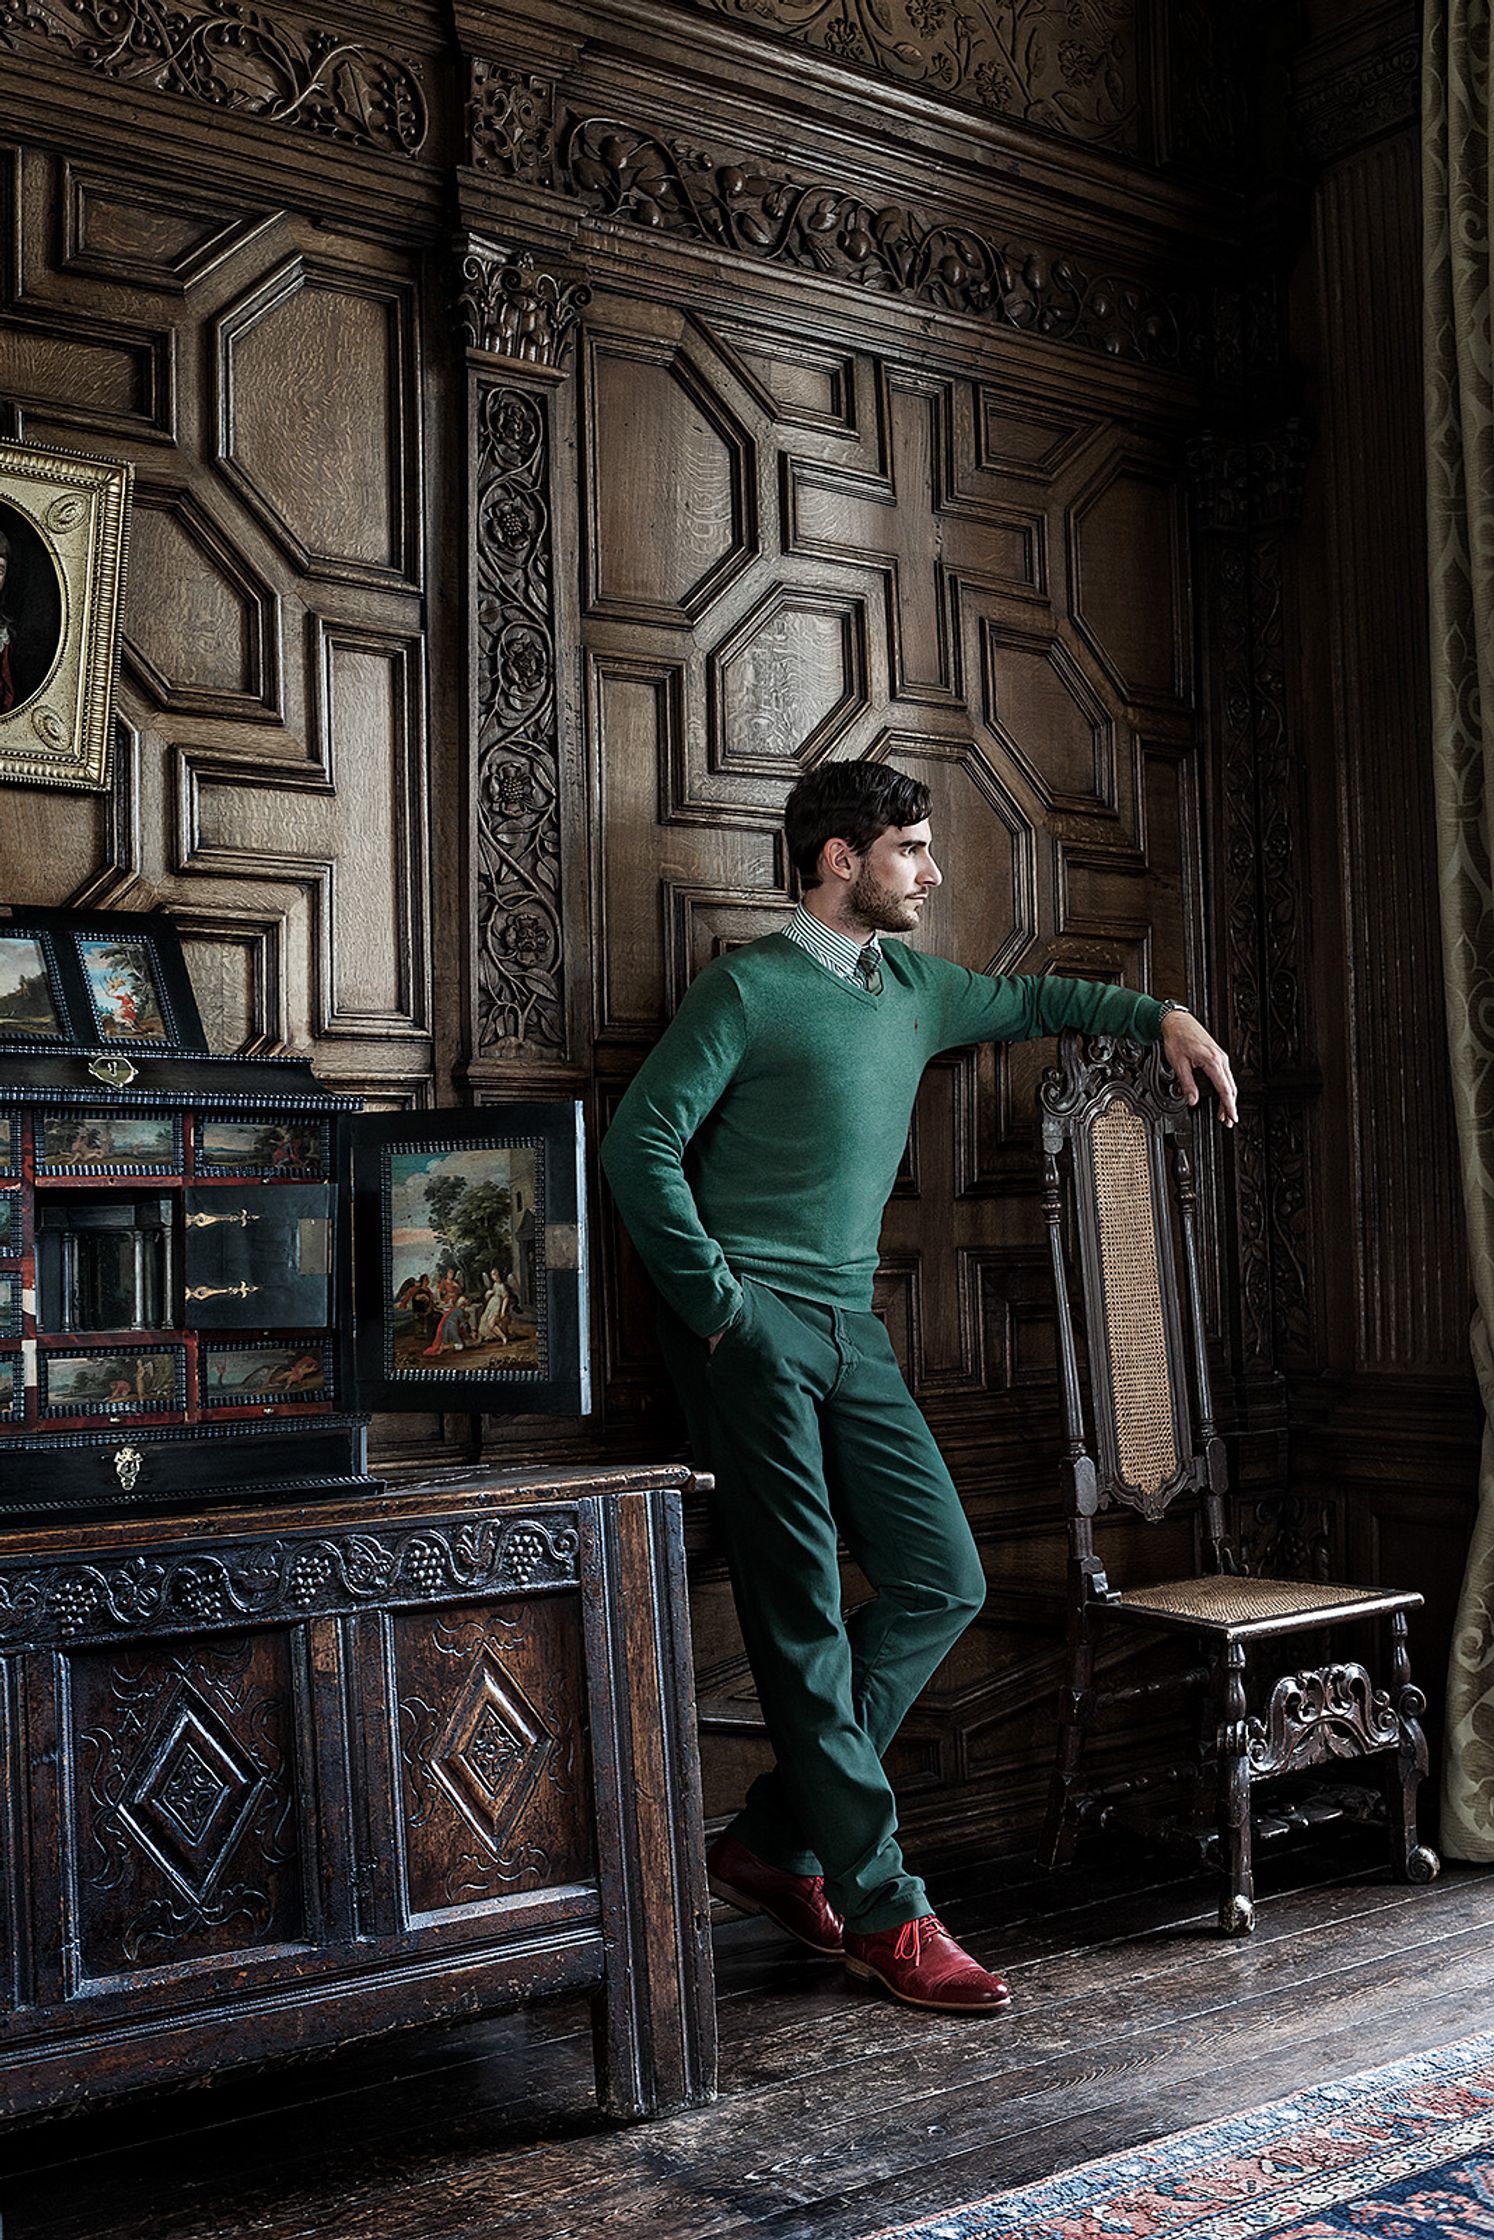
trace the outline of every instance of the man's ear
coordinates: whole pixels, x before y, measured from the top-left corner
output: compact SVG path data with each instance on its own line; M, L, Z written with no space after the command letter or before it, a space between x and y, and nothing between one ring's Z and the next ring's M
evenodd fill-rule
M821 851L820 864L822 875L847 880L854 878L856 861L854 853L848 842L838 837L833 837L826 841Z

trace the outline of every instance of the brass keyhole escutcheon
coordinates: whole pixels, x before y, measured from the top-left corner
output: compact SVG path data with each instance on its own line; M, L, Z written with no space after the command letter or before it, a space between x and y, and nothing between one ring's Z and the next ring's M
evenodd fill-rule
M131 1445L125 1445L114 1451L113 1465L122 1490L128 1492L134 1489L143 1465L143 1455Z
M126 1087L137 1078L138 1069L127 1059L122 1057L98 1058L89 1061L87 1070L91 1076L102 1084L116 1089Z

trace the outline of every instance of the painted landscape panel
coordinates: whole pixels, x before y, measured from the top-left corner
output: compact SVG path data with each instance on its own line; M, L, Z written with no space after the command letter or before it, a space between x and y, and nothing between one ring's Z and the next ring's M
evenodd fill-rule
M328 1392L327 1360L323 1348L285 1345L270 1347L238 1346L206 1349L202 1359L202 1395L208 1406L272 1405L324 1400Z
M13 1037L60 1039L63 1033L42 948L36 937L15 933L0 933L0 1038Z
M43 1116L39 1128L39 1162L45 1169L108 1168L124 1171L175 1169L180 1163L176 1122L170 1115L132 1116L51 1113Z
M275 1118L245 1120L204 1117L197 1126L197 1168L240 1173L320 1174L325 1164L326 1131L316 1121L291 1121Z
M144 1410L168 1410L182 1405L181 1356L173 1348L140 1353L93 1352L43 1355L45 1412L55 1415L129 1413Z

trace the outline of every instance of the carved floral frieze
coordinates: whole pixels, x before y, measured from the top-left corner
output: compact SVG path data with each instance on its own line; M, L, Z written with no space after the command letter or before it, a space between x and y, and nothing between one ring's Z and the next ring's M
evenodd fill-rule
M852 284L871 294L902 297L1147 364L1193 367L1202 357L1204 342L1199 302L1130 277L1098 272L1053 245L995 240L977 226L896 203L873 203L838 185L798 178L754 158L660 138L614 118L576 115L559 137L555 182L601 216Z
M1138 109L1136 0L973 0L693 0L696 6L817 51L836 61L975 105L989 116L1101 146L1128 151L1136 146Z
M246 1542L220 1554L206 1548L97 1560L10 1564L0 1571L0 1643L23 1639L30 1644L214 1627L252 1621L291 1620L383 1602L417 1603L481 1591L509 1594L575 1583L579 1540L572 1517L566 1515L458 1523L426 1522L406 1530L360 1531Z
M301 127L332 140L382 153L415 156L428 138L429 117L419 61L393 55L376 44L287 20L236 0L166 6L159 0L0 0L0 51L47 59L61 54L106 78L185 97L225 115Z

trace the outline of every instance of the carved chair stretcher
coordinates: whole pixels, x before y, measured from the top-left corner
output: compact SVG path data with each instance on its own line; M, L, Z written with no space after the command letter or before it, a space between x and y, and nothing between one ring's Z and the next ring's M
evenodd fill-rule
M1051 1867L1071 1859L1079 1822L1103 1808L1079 1783L1087 1735L1096 1713L1174 1693L1209 1691L1214 1716L1199 1765L1173 1770L1193 1791L1210 1771L1215 1785L1214 1843L1223 1871L1219 1924L1227 1934L1248 1933L1254 1924L1252 1784L1342 1759L1376 1759L1386 1776L1394 1871L1408 1882L1431 1880L1439 1862L1417 1838L1417 1792L1427 1769L1422 1693L1410 1682L1406 1614L1423 1602L1419 1592L1247 1576L1226 1523L1224 1450L1213 1419L1197 1247L1197 1196L1190 1155L1191 1117L1159 1049L1068 1033L1040 1089L1045 1209L1056 1290L1069 1526L1067 1666L1042 1856ZM1094 1517L1117 1501L1153 1522L1186 1494L1200 1495L1208 1568L1201 1576L1115 1590L1095 1551ZM1346 1659L1276 1673L1262 1710L1251 1711L1249 1653L1257 1644L1380 1617L1389 1621L1389 1688L1377 1686L1364 1664ZM1106 1621L1194 1637L1201 1661L1177 1677L1130 1686L1096 1687L1097 1639ZM1086 1338L1089 1434L1064 1245L1065 1185L1074 1223ZM1177 1279L1180 1260L1187 1303L1186 1332Z

